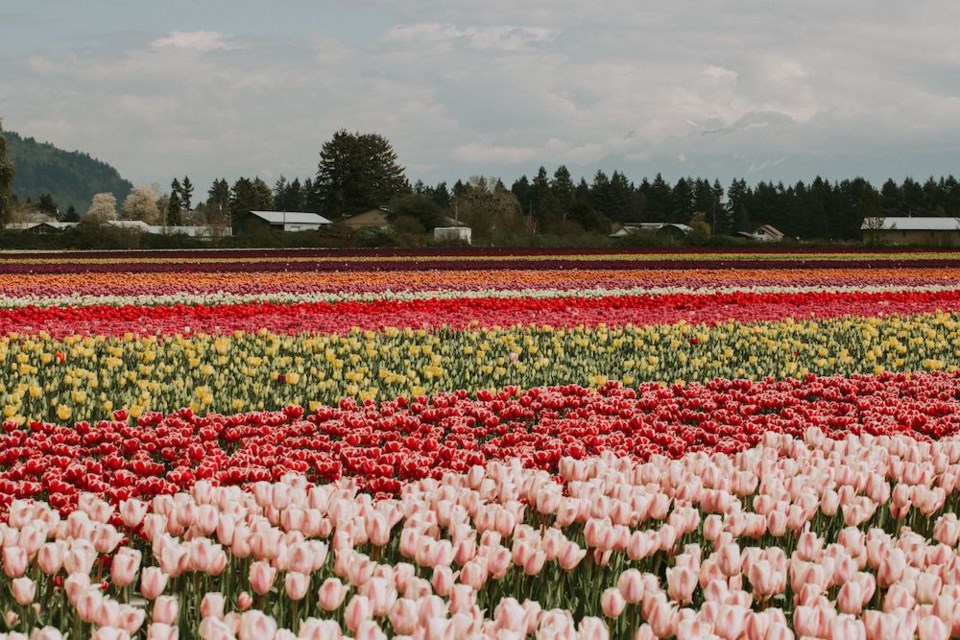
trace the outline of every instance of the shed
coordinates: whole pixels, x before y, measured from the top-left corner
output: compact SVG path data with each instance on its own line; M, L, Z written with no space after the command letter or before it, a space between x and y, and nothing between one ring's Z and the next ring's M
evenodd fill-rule
M280 231L305 231L321 229L331 224L330 220L318 214L310 212L266 211L249 211L235 218L232 226L235 231L240 232L256 228L268 228Z
M435 241L442 242L452 242L468 244L472 244L472 228L464 226L452 226L448 227L435 227L433 231Z
M903 217L888 216L865 218L861 226L863 241L874 244L909 245L944 246L960 246L960 220L952 217Z

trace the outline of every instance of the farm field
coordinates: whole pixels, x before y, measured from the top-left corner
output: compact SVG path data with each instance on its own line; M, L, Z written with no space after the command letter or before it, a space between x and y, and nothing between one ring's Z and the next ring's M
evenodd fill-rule
M951 251L792 252L765 250L694 253L658 251L187 251L0 254L0 627L12 638L419 638L716 638L750 640L960 637L960 253Z

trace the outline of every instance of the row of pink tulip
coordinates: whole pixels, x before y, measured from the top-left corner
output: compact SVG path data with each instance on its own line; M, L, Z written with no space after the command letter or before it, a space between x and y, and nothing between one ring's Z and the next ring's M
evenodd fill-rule
M415 638L668 638L720 637L726 640L778 640L800 636L824 638L943 638L960 634L960 521L956 518L960 439L922 442L903 436L828 438L814 427L800 439L768 432L758 446L730 456L698 452L674 461L659 457L644 463L608 454L583 460L563 459L556 477L509 460L407 485L398 498L375 500L348 481L313 487L301 476L254 484L248 491L198 481L189 493L158 496L148 503L130 499L116 507L88 493L66 519L43 501L15 500L0 531L3 589L11 595L0 603L8 628L48 640L69 629L70 637L229 638Z

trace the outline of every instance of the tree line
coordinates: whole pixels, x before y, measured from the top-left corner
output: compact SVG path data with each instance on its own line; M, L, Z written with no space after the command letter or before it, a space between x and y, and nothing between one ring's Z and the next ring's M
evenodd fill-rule
M551 172L542 166L532 178L522 174L508 188L499 177L480 176L428 185L421 181L410 184L390 142L380 134L339 131L322 146L316 174L303 179L281 176L271 185L259 177L240 177L231 184L224 178L215 179L204 195L196 196L189 176L172 180L168 194L143 184L132 189L119 210L115 197L98 193L88 213L100 218L120 217L167 225L194 224L228 225L249 210L314 211L334 221L381 207L399 230L422 234L437 226L460 223L473 227L475 237L483 239L528 234L564 236L585 233L607 234L617 225L647 222L700 224L716 234L731 235L766 223L774 226L790 237L813 240L858 240L863 219L881 216L927 216L960 217L960 183L952 175L920 182L909 176L898 183L889 178L878 189L863 177L832 182L820 177L790 184L761 181L752 186L739 177L725 187L716 179L684 176L670 183L660 174L634 182L621 171L596 171L590 179L575 179L562 163ZM56 203L43 201L44 208L54 207Z

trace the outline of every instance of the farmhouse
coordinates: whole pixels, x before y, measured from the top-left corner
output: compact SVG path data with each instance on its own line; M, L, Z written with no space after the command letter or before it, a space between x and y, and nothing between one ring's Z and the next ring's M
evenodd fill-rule
M742 231L738 232L738 235L760 242L777 242L782 241L785 237L783 233L771 225L765 225L757 226L752 232Z
M863 241L870 244L940 246L960 246L960 219L949 217L888 217L865 218L861 226Z
M300 231L319 230L331 224L330 220L318 214L310 212L266 211L250 211L235 218L232 225L235 232L241 232L266 228L282 231Z
M382 207L363 212L338 221L338 224L353 230L376 228L381 229L389 228L390 224L387 216L390 210Z
M688 234L693 230L690 226L678 223L656 222L646 222L644 223L627 223L622 225L608 236L612 238L620 238L634 234L655 236L663 238L679 238Z

